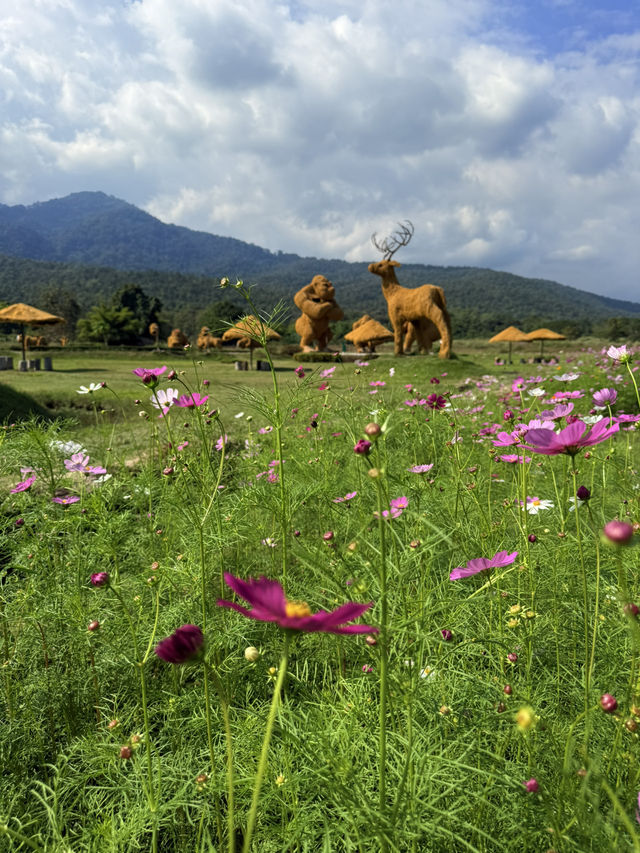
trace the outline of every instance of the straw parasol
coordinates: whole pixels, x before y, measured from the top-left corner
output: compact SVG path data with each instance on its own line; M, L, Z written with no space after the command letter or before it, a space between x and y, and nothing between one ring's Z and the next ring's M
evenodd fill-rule
M530 341L540 340L541 344L540 349L540 356L543 357L544 340L565 340L566 336L545 328L542 328L528 333L527 338Z
M22 346L22 360L26 362L26 351L25 326L37 326L52 325L65 322L64 318L49 313L23 303L16 303L0 310L0 323L7 323L18 324L21 326Z
M527 334L518 329L514 326L510 326L505 329L491 338L488 343L508 342L509 346L508 351L508 360L510 364L512 362L511 355L513 342L528 342L530 339Z
M274 330L269 327L253 315L248 315L240 320L233 326L225 331L222 337L222 341L237 341L237 345L242 348L249 348L250 360L252 366L252 353L253 349L261 346L261 339L272 340L279 340L281 336Z
M351 331L344 335L345 340L349 341L355 345L359 349L368 346L371 352L375 351L375 346L394 339L394 334L380 323L368 315L365 315L354 323Z

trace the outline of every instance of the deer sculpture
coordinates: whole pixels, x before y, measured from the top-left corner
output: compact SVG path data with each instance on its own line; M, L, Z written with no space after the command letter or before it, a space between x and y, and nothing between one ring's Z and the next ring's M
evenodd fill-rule
M387 302L389 319L394 331L394 351L396 356L404 354L406 345L412 345L414 335L421 353L428 353L431 349L432 342L439 337L441 341L439 358L449 358L452 342L450 317L447 310L445 296L441 287L429 284L412 289L401 286L397 279L395 271L401 264L391 258L400 247L408 245L415 229L408 219L395 233L379 242L374 232L371 239L374 246L383 253L383 260L368 265L368 271L381 277L383 294ZM405 339L403 342L403 325Z

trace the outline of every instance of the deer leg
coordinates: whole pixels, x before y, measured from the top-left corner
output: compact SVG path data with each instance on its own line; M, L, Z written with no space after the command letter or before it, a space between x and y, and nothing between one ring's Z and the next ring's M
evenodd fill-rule
M402 326L402 322L400 321L395 322L392 320L394 331L394 355L399 356L404 355L403 346Z
M430 313L430 318L437 328L440 335L441 342L439 354L440 358L450 358L451 342L450 319L446 309L442 309L436 305L432 305Z

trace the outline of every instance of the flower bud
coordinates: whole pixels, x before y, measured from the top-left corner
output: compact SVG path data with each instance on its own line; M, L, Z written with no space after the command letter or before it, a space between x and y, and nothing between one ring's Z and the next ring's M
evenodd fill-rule
M539 789L539 785L535 777L523 782L523 784L527 792L532 793L537 793Z
M120 747L119 755L121 759L126 760L130 759L133 753L131 747L127 745Z
M18 527L20 527L24 525L24 523L25 523L23 518L18 518L15 522L15 526Z
M509 684L508 684L504 686L503 691L506 695L511 695L512 693L512 686Z
M451 631L448 629L442 629L441 632L442 637L445 642L447 642L451 641L453 636Z
M257 661L260 656L259 650L256 647L250 646L244 650L244 656L246 660L253 663L253 662Z
M625 604L623 610L625 614L633 618L637 617L640 612L640 608L634 603L630 602Z
M365 439L359 439L353 449L354 453L361 455L368 455L370 451L371 447L371 442Z
M102 571L104 572L100 572L92 574L90 581L92 586L97 587L101 587L107 585L109 582L109 573Z
M589 489L584 486L579 486L576 492L578 500L583 501L587 501L591 498L591 493Z
M610 694L606 693L601 696L600 700L600 704L602 709L605 713L613 713L617 709L618 705L616 698Z
M377 438L381 432L381 428L380 425L374 422L370 422L365 426L364 431L367 436L371 438Z
M375 636L371 635L367 635L365 638L365 642L370 646L374 646L377 644L377 640Z
M98 620L93 620L87 625L87 630L91 632L95 631L100 628L100 624Z
M535 543L537 540L537 538L535 534L529 534L528 539L529 542L531 543Z
M630 543L633 535L633 526L629 523L618 520L612 520L606 524L603 530L604 536L611 542L618 545L626 545Z

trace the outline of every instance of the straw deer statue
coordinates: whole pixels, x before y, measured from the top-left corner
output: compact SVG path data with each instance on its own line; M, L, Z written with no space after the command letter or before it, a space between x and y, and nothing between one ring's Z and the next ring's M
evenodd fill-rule
M445 296L441 287L428 284L412 289L401 286L397 279L395 269L401 265L391 258L399 248L408 244L414 232L413 224L407 220L396 233L379 242L374 232L371 239L374 246L383 253L383 260L368 265L368 271L381 277L383 294L387 302L389 318L394 331L394 351L396 356L404 354L406 343L413 343L410 336L415 335L421 354L430 352L432 342L439 337L441 341L439 358L449 358L452 340L450 316L447 310ZM404 331L405 339L403 343L403 328L404 324L409 324ZM435 338L433 327L436 327L437 333Z

